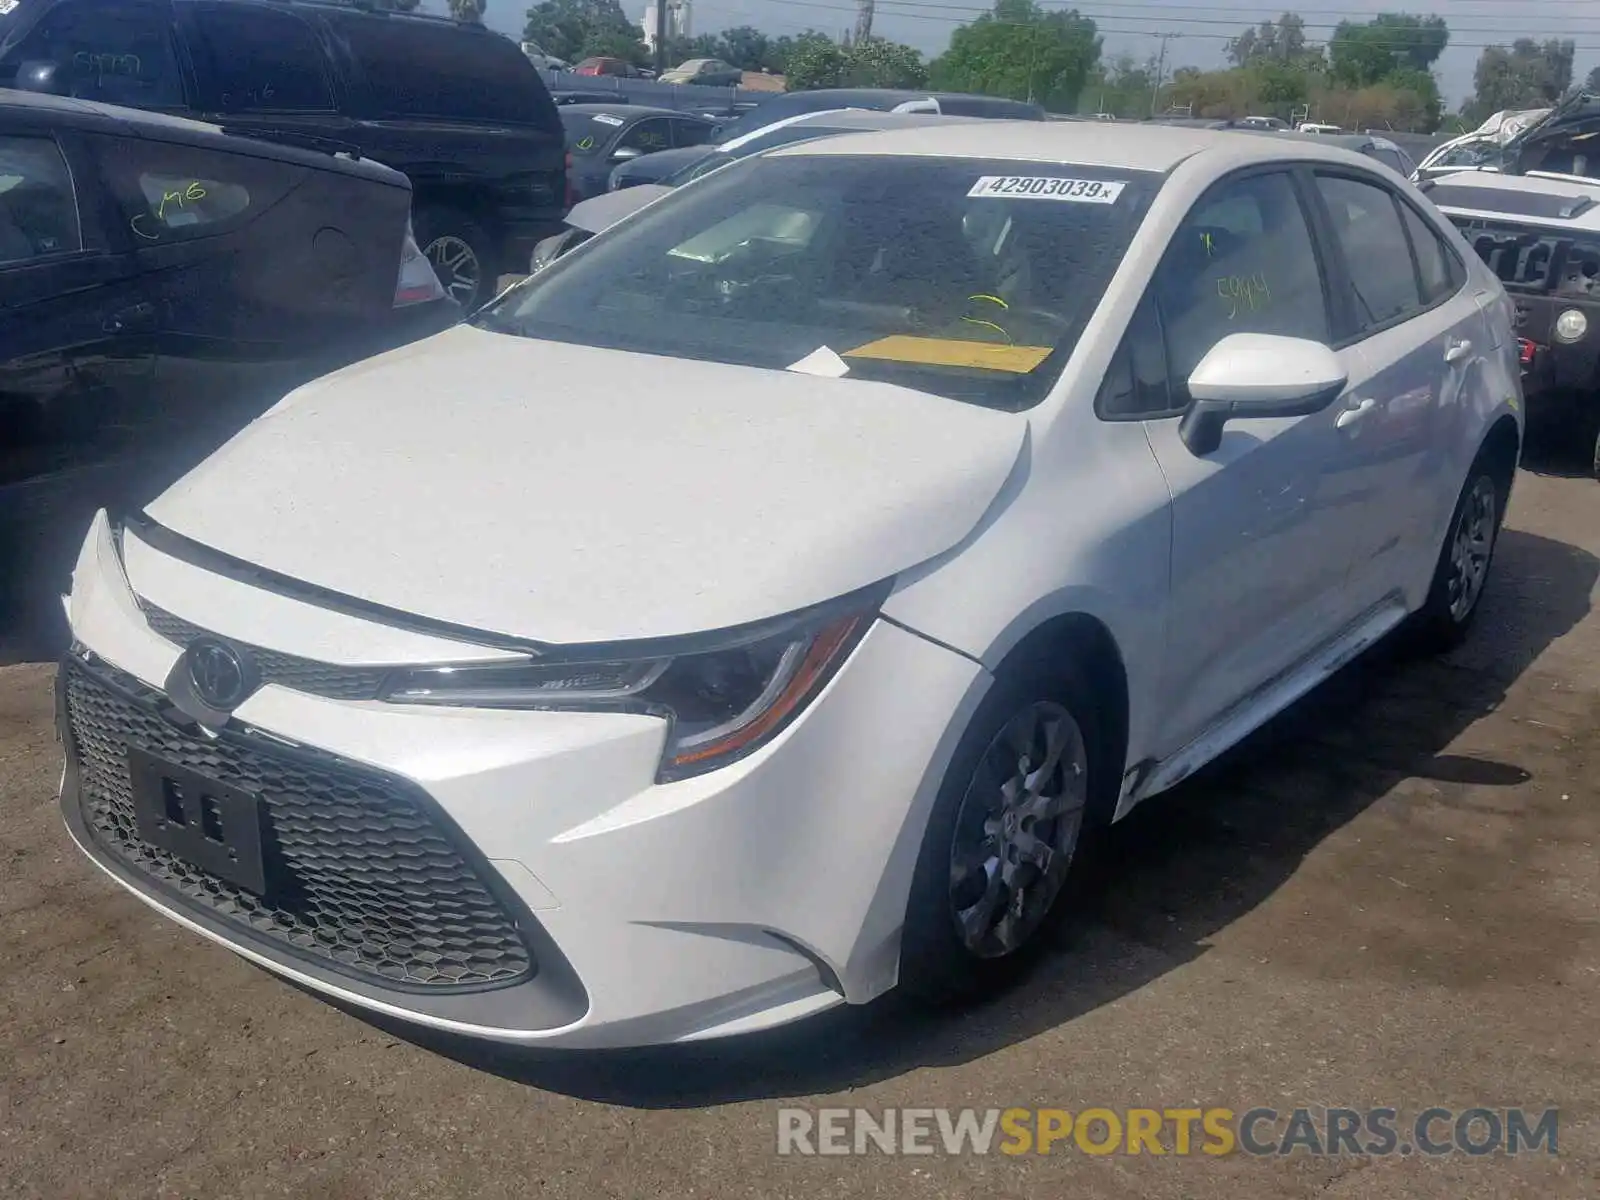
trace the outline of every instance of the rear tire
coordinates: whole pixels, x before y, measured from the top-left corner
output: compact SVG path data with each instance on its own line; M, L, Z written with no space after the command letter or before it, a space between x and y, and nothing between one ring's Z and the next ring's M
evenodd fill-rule
M1488 579L1510 489L1490 454L1481 452L1472 467L1454 508L1424 606L1412 616L1407 634L1413 647L1421 653L1443 653L1459 645L1465 638L1478 611Z
M493 242L482 228L462 211L446 207L431 207L420 210L416 219L417 240L447 293L468 313L486 302L495 292L498 280L498 265L495 259Z
M913 878L901 948L900 988L922 1003L945 1005L973 1000L1003 988L1036 958L1049 939L1045 936L1067 907L1090 837L1101 822L1105 772L1113 769L1103 748L1104 723L1082 674L1037 658L1003 673L979 708L957 748L934 803Z

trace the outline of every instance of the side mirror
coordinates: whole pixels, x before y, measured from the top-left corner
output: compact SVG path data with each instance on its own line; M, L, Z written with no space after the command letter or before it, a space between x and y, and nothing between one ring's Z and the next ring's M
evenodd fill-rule
M46 60L24 60L18 66L14 86L18 90L66 97L70 92L63 68L57 62Z
M1320 343L1306 339L1254 333L1235 333L1220 340L1203 358L1187 381L1192 402L1179 424L1180 436L1195 455L1211 454L1220 446L1224 425L1233 420L1304 416L1324 410L1345 388L1349 377L1332 350Z
M610 162L619 163L633 160L641 156L642 152L638 147L624 146L616 149L610 156Z

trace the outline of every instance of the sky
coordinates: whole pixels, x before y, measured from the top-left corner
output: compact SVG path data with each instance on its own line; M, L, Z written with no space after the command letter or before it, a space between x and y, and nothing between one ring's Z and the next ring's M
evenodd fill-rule
M1453 106L1472 93L1473 68L1483 45L1506 44L1518 36L1573 38L1577 43L1575 78L1582 79L1600 60L1600 4L1590 0L1307 0L1293 9L1304 18L1311 41L1324 41L1341 19L1365 20L1384 10L1444 15L1452 27L1452 43L1436 67L1447 103ZM1161 32L1176 35L1166 42L1167 67L1190 65L1205 69L1222 65L1225 41L1247 25L1274 17L1284 9L1270 0L1241 0L1237 6L1223 7L1197 0L1043 0L1047 8L1074 7L1101 27L1106 59L1127 53L1141 59L1158 52ZM836 35L853 25L855 0L692 0L692 32L703 33L749 24L775 36L815 29ZM990 0L876 0L874 33L912 45L931 57L946 48L951 30L988 8ZM520 33L528 0L489 0L485 23L509 33ZM646 0L621 0L630 17L643 15Z

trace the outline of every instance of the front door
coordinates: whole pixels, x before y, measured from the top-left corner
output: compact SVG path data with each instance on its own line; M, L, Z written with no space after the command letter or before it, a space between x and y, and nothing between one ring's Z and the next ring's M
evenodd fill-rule
M1214 725L1230 710L1302 661L1333 633L1332 612L1349 565L1337 526L1343 516L1325 503L1342 397L1325 411L1307 416L1230 422L1215 453L1197 455L1181 440L1177 415L1146 421L1147 432L1172 494L1173 536L1170 614L1160 723L1161 753L1172 754ZM1180 411L1188 402L1186 380L1208 351L1230 333L1255 331L1330 343L1331 329L1322 270L1296 183L1286 170L1253 171L1221 182L1201 199L1175 235L1151 287L1164 333L1173 408ZM1339 353L1349 369L1358 351Z

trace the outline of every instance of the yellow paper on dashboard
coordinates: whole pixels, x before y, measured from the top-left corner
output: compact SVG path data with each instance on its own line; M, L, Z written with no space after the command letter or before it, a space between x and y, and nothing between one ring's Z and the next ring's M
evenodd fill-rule
M921 365L984 369L1025 375L1036 369L1052 352L1050 347L1022 346L907 335L892 335L842 353L843 359L861 358Z

